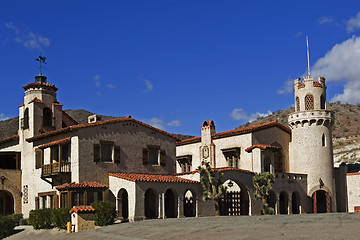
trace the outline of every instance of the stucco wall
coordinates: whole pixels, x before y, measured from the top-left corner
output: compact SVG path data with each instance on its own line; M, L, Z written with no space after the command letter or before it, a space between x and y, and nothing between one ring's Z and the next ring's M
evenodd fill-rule
M21 171L19 170L12 170L0 169L0 177L5 177L4 181L0 183L0 190L9 192L12 196L14 201L14 212L16 213L20 213L22 212L21 185Z
M349 173L351 174L347 174L346 178L347 184L348 206L348 211L350 212L354 212L354 207L356 206L360 206L360 173Z

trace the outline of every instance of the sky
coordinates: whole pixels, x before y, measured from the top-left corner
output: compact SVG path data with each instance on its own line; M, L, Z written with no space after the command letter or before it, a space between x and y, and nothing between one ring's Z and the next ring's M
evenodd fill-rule
M41 72L48 77L48 82L58 87L58 101L64 105L62 109L84 109L98 114L116 116L129 116L169 132L199 136L203 120L214 120L217 132L231 130L247 122L294 105L293 80L305 75L307 70L306 35L309 39L311 76L325 76L327 83L327 101L360 104L360 1L287 1L260 1L166 0L92 1L88 0L24 1L13 0L0 2L0 80L2 84L0 95L0 120L18 116L18 107L23 101L24 92L22 86L34 81L34 77L39 73L39 64L35 59L41 54L47 58L47 63Z

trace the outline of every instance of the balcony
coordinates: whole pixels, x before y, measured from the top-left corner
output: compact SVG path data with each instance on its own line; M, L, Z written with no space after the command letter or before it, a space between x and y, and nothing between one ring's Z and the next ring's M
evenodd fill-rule
M50 164L42 165L42 169L41 174L42 178L52 177L55 176L59 176L62 174L70 174L71 172L71 162L65 162L61 161L59 162L55 162Z

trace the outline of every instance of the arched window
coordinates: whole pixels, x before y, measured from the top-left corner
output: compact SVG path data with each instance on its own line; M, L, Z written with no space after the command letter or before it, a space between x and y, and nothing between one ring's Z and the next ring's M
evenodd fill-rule
M272 168L271 170L271 161L270 157L266 156L268 157L265 157L264 162L264 172L271 172Z
M24 120L23 125L23 129L28 129L29 127L29 110L27 107L24 112L24 115L23 122Z
M314 110L314 99L313 95L306 95L305 98L305 110Z
M296 111L300 111L300 101L299 97L296 97Z
M326 103L324 95L321 95L320 99L321 109L325 109L325 101Z
M52 112L50 108L44 108L43 111L43 126L50 126L51 128L52 124Z
M326 141L325 134L323 134L322 137L322 146L325 147L326 145Z

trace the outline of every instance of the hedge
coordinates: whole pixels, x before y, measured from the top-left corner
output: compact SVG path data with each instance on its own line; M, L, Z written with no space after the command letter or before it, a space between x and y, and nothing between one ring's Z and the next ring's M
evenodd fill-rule
M116 206L114 203L110 202L98 202L90 204L92 205L92 206L95 210L95 225L100 226L104 226L112 224L114 222L116 215Z
M70 222L71 220L71 216L69 213L69 212L71 208L60 208L58 209L54 209L52 210L51 221L54 226L62 229L66 229L67 227L67 222Z
M15 216L9 215L5 216L0 216L0 239L4 238L12 234L16 224L16 221L14 217Z
M28 223L33 226L34 229L47 229L52 227L52 223L51 219L52 215L52 209L40 209L36 210L31 210L29 216Z

